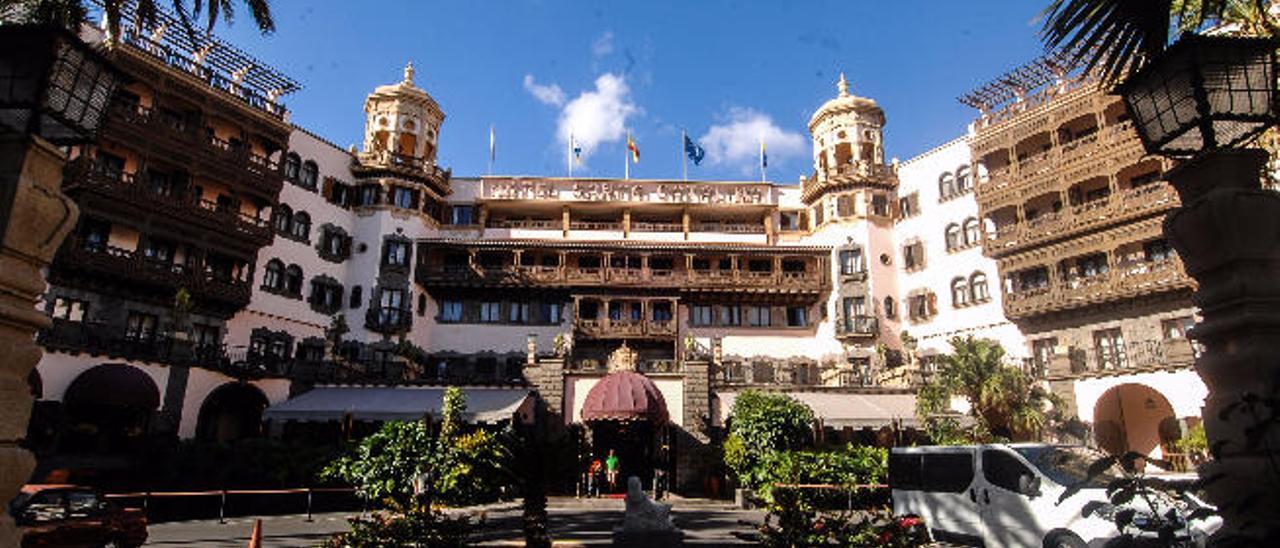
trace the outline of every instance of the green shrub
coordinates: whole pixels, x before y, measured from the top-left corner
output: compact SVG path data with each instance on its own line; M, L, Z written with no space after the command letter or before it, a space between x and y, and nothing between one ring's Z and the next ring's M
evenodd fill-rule
M334 534L320 548L387 548L413 546L432 548L449 548L466 546L472 528L469 518L465 516L451 517L441 512L420 509L403 515L376 513L368 518L357 517L349 519L353 530L349 532Z
M430 469L435 458L434 445L426 424L420 421L391 421L383 424L379 430L359 442L352 452L331 462L321 474L322 478L340 480L352 485L366 498L388 503L397 508L405 508L410 505L414 493L413 480Z
M766 455L761 463L762 481L758 488L760 494L767 502L772 500L774 484L817 484L847 486L884 483L887 473L887 449L869 446L855 446L851 444L841 449L824 451L780 451ZM825 498L831 495L838 499L846 498L846 493L814 492L805 496Z
M725 463L734 473L742 486L758 489L767 479L767 471L760 466L764 459L773 452L797 449L810 444L812 435L813 411L806 405L784 394L768 393L755 390L747 390L737 395L731 412L730 437L736 437L741 446L740 452L735 446L732 456L726 448Z

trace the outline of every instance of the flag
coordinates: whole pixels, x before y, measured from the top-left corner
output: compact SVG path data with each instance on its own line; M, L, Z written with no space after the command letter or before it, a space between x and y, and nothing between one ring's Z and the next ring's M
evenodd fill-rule
M575 137L571 134L570 145L574 161L576 164L581 165L582 161L581 155L582 153L582 149L581 145L577 142Z
M684 150L689 159L693 161L695 165L700 165L700 162L705 158L705 149L697 144L686 134L684 137Z
M635 142L628 133L627 142L627 148L631 154L631 158L633 162L638 164L640 160L640 152Z
M767 158L766 145L763 139L761 139L760 144L760 160L762 169L768 167L768 162Z

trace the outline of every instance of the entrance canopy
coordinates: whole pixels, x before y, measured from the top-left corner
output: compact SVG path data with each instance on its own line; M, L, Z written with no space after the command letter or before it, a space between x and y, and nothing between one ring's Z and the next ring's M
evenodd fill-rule
M788 395L805 404L813 410L816 418L821 419L824 425L839 428L847 427L858 428L878 428L896 423L904 427L914 427L919 425L915 415L916 401L915 394L879 393L801 392L789 392ZM720 418L718 424L722 425L729 418L737 393L733 392L718 392L720 405L717 410Z
M445 387L322 386L270 407L264 412L264 418L271 420L315 422L342 420L348 416L356 420L377 421L402 420L416 420L428 415L439 419L442 411ZM522 410L527 412L531 401L531 392L526 389L492 388L464 388L467 409L463 419L469 422L492 423L513 418L514 414Z
M588 393L581 411L583 421L615 420L613 421L650 420L657 424L662 424L668 421L669 415L663 395L650 379L634 371L623 370L612 373L601 379Z

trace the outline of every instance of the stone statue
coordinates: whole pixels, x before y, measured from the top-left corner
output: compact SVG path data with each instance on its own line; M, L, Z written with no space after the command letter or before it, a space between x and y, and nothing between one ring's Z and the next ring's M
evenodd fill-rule
M649 499L642 489L640 479L632 475L628 480L625 502L625 512L622 525L614 529L614 543L618 546L643 546L647 547L666 546L682 546L683 532L674 525L670 515L670 505L655 502Z

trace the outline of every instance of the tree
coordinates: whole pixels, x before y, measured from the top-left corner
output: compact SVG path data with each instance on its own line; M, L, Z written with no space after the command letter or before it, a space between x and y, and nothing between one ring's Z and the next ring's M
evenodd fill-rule
M1080 62L1107 80L1113 81L1133 73L1154 59L1167 48L1175 32L1192 32L1218 23L1237 24L1239 32L1276 36L1278 28L1276 22L1267 15L1269 0L1052 0L1044 12L1044 21L1041 33L1048 48L1066 52L1073 61Z
M774 452L802 448L811 442L814 413L808 406L785 394L769 393L747 389L736 397L731 413L730 432L725 442L725 454L726 464L735 474L742 485L756 489L765 478L767 471L761 469L767 455Z
M970 414L975 418L981 431L998 438L1013 440L1029 440L1037 438L1050 418L1050 408L1059 405L1058 398L1037 385L1019 368L1005 365L1005 350L995 341L968 336L963 338L955 337L951 339L952 353L942 357L942 367L934 380L919 391L917 398L917 414L925 421L948 410L952 396L964 397L971 406Z
M171 0L171 8L188 32L194 32L191 21L202 17L206 19L207 26L206 30L211 31L219 19L231 22L234 17L236 5L242 3L249 8L254 24L265 34L275 31L275 26L268 0ZM86 21L90 8L89 0L0 0L0 14L17 13L19 22L51 24L71 29ZM128 9L132 8L142 26L155 28L160 7L158 0L101 0L100 4L108 26L114 36L119 36L122 13Z
M337 479L354 485L364 498L384 502L395 509L412 509L414 493L413 483L414 479L430 470L436 457L428 426L424 421L391 421L384 424L378 431L363 439L350 454L345 455L329 464L322 473L323 478Z

